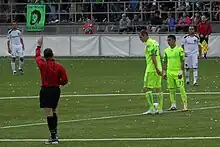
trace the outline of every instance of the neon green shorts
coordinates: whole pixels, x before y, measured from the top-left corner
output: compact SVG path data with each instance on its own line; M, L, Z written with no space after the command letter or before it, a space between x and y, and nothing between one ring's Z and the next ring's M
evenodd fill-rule
M183 76L180 80L178 77L178 74L168 73L167 74L167 87L170 89L177 88L181 88L179 87L184 86L184 80Z
M162 77L157 74L156 72L145 72L144 83L144 88L152 88L150 89L157 88L161 88L162 86Z

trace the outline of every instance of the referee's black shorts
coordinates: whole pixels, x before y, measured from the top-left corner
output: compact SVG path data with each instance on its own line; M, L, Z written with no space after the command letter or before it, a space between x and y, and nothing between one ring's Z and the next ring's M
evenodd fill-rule
M60 96L60 92L61 92L59 87L41 87L40 94L40 108L51 108L56 109L59 101Z

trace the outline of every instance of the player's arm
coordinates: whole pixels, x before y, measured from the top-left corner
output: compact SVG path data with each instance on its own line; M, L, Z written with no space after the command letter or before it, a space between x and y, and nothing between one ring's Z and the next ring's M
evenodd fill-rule
M35 60L39 68L40 68L44 65L45 61L44 60L41 56L41 49L43 42L43 38L41 37L37 42L37 46L35 52Z
M165 50L163 58L163 75L166 80L167 65L167 55Z
M24 43L21 31L19 30L17 30L20 37L20 41L22 45L22 49L24 50Z
M180 54L180 58L181 70L184 71L184 66L185 56L184 51L181 47Z
M182 40L181 45L181 46L185 51L184 46L186 41L185 36Z
M158 64L156 59L157 51L159 50L157 50L155 45L152 44L147 46L148 50L151 55L151 60L152 58L153 63L158 75L162 75L161 71L158 69Z
M8 53L11 53L10 42L10 33L8 33L7 40Z
M68 83L68 79L65 68L61 65L59 65L60 67L60 85L64 86L65 85Z

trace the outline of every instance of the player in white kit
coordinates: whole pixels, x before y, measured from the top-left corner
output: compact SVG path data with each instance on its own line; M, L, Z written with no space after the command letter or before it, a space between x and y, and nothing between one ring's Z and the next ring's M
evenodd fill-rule
M189 26L189 34L183 37L182 44L182 46L185 52L185 70L186 82L189 86L190 82L190 69L194 70L193 71L193 84L194 86L198 86L198 56L201 56L202 52L201 51L201 47L199 37L195 34L195 30L194 26Z
M17 75L15 61L16 61L16 57L19 57L19 70L20 74L23 74L24 73L22 67L22 66L24 63L24 53L23 55L24 49L24 44L21 32L17 27L17 24L15 23L12 24L12 30L11 28L8 32L8 37L7 35L8 40L7 43L8 51L11 55L12 56L11 65L12 70L13 74L13 75Z

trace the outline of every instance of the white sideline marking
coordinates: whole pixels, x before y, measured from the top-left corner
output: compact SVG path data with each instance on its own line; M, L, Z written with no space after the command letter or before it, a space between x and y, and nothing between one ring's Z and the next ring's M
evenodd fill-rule
M132 114L118 115L114 116L98 117L92 118L78 119L74 120L60 121L59 124L64 123L79 122L85 121L98 120L103 120L107 119L120 118L127 117L136 116L140 116L144 114L141 113L137 113L139 114ZM4 129L15 128L27 127L36 126L44 125L47 123L33 123L31 124L26 124L18 125L10 126L6 126L0 127L0 129ZM220 108L220 106L212 106L208 107L204 107L191 109L189 111L203 110L214 109ZM165 111L165 113L171 113L180 112L183 110L180 110L176 111Z
M117 93L119 94L115 93L115 94L113 93L111 94L90 94L74 95L75 94L67 95L61 95L61 97L66 97L64 98L71 97L106 97L121 96L137 96L146 95L143 93L127 93L123 94ZM39 98L39 96L17 96L15 97L0 97L0 100L17 99L32 99ZM220 92L189 92L186 94L191 95L220 95ZM167 95L170 93L165 93L163 94ZM176 93L179 94L181 93Z
M155 141L172 140L211 140L220 139L220 137L169 137L165 138L102 138L86 139L60 139L61 142L79 142L96 141ZM42 142L47 141L46 139L0 139L0 142Z

